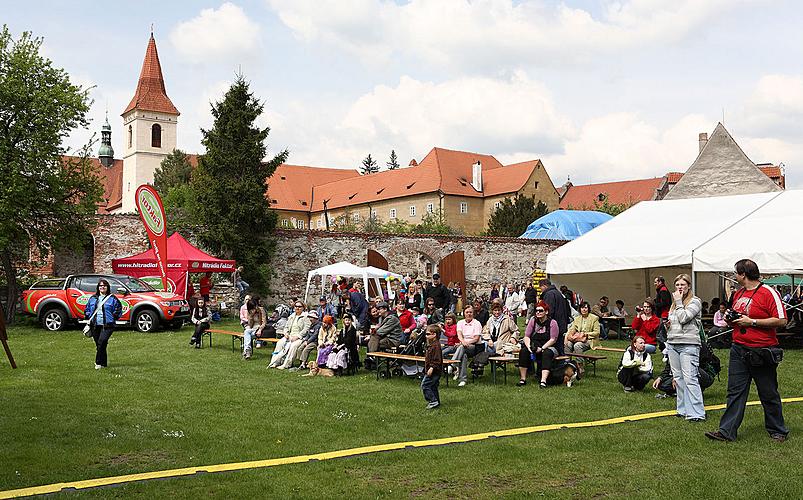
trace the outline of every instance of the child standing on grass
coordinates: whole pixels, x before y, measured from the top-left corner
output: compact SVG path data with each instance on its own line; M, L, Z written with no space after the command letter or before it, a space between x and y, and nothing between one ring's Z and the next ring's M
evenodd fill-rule
M439 325L435 324L427 327L426 333L427 347L424 366L425 374L421 384L424 397L427 402L426 409L433 409L440 406L439 391L439 383L442 370L443 358L439 338L441 329Z

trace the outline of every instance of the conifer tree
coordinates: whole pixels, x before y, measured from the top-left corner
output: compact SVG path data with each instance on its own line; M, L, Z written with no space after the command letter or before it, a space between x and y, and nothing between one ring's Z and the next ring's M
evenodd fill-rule
M522 235L526 230L529 224L538 218L549 212L546 206L542 201L536 199L535 194L529 197L519 193L513 199L507 198L501 201L500 205L491 215L489 222L487 233L490 236L504 236L517 237Z
M392 150L390 156L389 161L386 163L388 170L394 170L400 168L400 164L398 163L398 159L397 155L394 150Z
M199 159L198 166L192 177L192 187L196 197L198 223L205 229L199 236L212 251L235 260L245 267L244 278L258 291L266 291L269 277L269 263L274 243L270 236L276 224L276 215L270 210L266 196L267 181L277 167L287 159L288 151L284 150L268 161L263 161L267 153L266 140L270 129L257 127L256 121L264 109L264 103L256 99L243 75L239 75L220 102L212 104L213 125L210 130L202 130L202 144L207 150Z
M362 161L362 165L360 169L361 174L365 175L375 173L379 171L379 167L377 162L372 158L371 154L367 154L369 155Z

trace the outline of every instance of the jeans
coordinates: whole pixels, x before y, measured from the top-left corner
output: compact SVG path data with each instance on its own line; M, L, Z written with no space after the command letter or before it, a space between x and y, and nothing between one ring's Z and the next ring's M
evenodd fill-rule
M114 330L114 325L92 325L92 333L93 339L96 345L96 355L95 364L105 367L107 367L107 348L110 336L111 336Z
M460 362L458 380L462 382L466 382L467 378L468 358L476 355L477 353L482 352L482 348L484 348L484 344L478 343L466 347L461 344L459 344L452 358L454 360L459 360Z
M656 351L657 353L657 348L655 345L649 344L645 344L645 352L647 352L649 354L654 354Z
M429 403L440 401L439 394L439 389L440 373L430 376L425 376L422 380L421 387L425 400Z
M705 412L702 391L698 379L700 346L695 344L667 344L666 351L669 357L672 374L677 386L677 414L684 415L686 419L705 418Z
M256 327L252 328L246 328L243 333L243 354L250 351L257 328Z
M744 358L749 349L737 344L732 344L730 354L728 377L727 404L725 412L721 418L719 429L722 435L731 440L736 440L738 429L743 420L745 408L751 384L751 380L755 380L758 394L763 407L765 428L769 434L778 434L786 436L789 432L785 425L782 410L781 398L778 391L777 374L777 365L767 365L759 367L752 366Z
M240 279L235 284L235 286L239 293L239 298L241 302L246 293L250 288L250 285L246 282L244 280Z

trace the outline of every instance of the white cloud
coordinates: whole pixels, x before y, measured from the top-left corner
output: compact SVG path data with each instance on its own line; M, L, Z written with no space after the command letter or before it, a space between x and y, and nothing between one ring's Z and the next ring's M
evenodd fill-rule
M395 87L380 85L356 100L339 118L335 117L329 124L321 123L324 117L314 118L311 111L287 113L296 123L296 127L305 127L305 134L322 134L314 139L297 135L289 146L293 154L290 160L325 165L354 166L369 153L382 160L394 148L405 164L412 158L419 160L434 146L495 154L518 151L529 151L532 159L549 152L557 152L572 133L572 124L556 111L549 93L544 86L520 72L508 79L462 78L439 83L419 81L409 76L403 76Z
M742 119L745 127L751 135L762 137L780 137L800 140L800 125L803 121L803 76L774 74L763 76L757 83L751 95L746 101Z
M613 113L591 119L584 123L578 135L565 143L565 152L544 158L544 163L554 183L559 186L570 175L573 183L580 184L661 176L670 171L686 171L698 154L697 133L713 129L712 121L700 115L687 115L666 130L647 122L635 113Z
M170 34L170 40L179 54L191 62L198 63L204 62L210 59L222 60L240 57L245 58L252 57L257 53L260 46L260 26L249 18L241 8L231 3L225 2L217 9L203 9L199 15L190 20L179 23Z
M611 53L624 48L676 42L734 4L724 0L667 2L660 0L635 0L608 3L597 18L586 10L539 0L514 1L510 0L413 0L401 5L389 0L357 0L347 3L335 0L265 0L299 39L344 49L372 63L385 62L395 54L417 56L434 64L472 67L526 62L539 63L587 60L599 53Z

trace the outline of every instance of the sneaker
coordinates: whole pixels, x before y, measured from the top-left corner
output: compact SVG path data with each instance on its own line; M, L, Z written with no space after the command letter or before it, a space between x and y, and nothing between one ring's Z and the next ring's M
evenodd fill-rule
M770 438L774 441L778 443L782 443L786 441L787 440L787 436L779 433L772 433L774 434L770 434Z
M517 386L522 386L526 385L526 380L519 380L519 383L518 381Z
M199 343L200 344L195 344L195 349L201 349L201 344Z
M196 343L195 342L192 338L189 342L189 345L192 346Z
M684 418L685 420L686 416L685 415L678 413L677 412L674 416L677 418Z
M440 403L436 401L432 402L431 402L426 405L426 409L429 410L434 409L440 406Z
M456 381L458 380L459 376L460 375L456 373L453 377L453 380Z
M625 386L624 388L624 392L633 392L633 388L630 386Z
M466 385L466 381L461 381L458 383L458 387L464 387Z
M660 394L656 394L655 397L657 399L665 399L669 397L669 395L665 393L658 393Z
M703 417L693 417L695 418L691 418L685 419L689 422L696 423L704 422L707 420Z
M546 382L542 382L544 381L540 382L539 387L541 389L546 389L547 387L547 386Z
M707 432L706 431L705 436L712 440L724 442L728 442L732 441L725 436L719 431L714 431L712 432Z
M283 365L279 366L278 365L277 369L282 370L288 369L287 368L287 367Z
M96 369L94 370L100 370L102 367L103 366L99 364L95 364L94 368Z
M450 364L447 368L447 373L448 375L452 375L454 371L454 367L451 365Z

